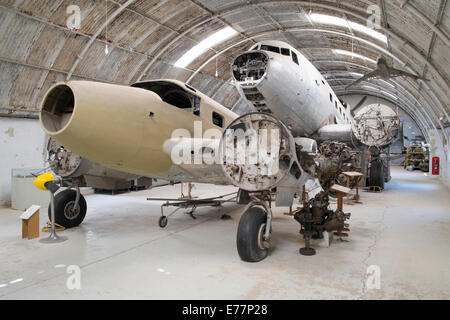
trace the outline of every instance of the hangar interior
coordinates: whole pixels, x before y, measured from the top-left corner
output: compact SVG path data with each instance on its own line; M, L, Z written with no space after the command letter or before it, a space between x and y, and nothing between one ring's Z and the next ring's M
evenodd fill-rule
M449 61L450 8L446 0L401 0L257 1L231 0L0 0L0 299L60 298L244 299L450 299L450 236ZM397 153L413 141L422 141L429 146L429 159L439 157L439 172L405 170L400 159L390 161L392 179L381 193L360 192L363 204L344 207L351 212L351 232L347 241L336 241L328 248L320 248L317 255L310 257L298 255L302 239L292 218L284 214L288 208L274 208L273 249L265 260L254 264L241 261L235 250L236 229L243 206L228 202L221 210L207 207L199 209L195 219L182 215L173 215L165 229L157 227L161 203L148 203L147 197L178 197L180 185L163 185L139 191L114 195L82 191L89 205L89 212L83 225L59 232L69 238L64 244L46 245L34 240L22 240L20 216L26 208L15 209L15 195L23 198L24 182L32 188L33 177L13 182L33 170L48 168L47 137L38 120L41 103L48 89L58 82L86 80L127 86L143 80L174 79L187 84L239 115L252 110L236 88L230 68L234 58L263 40L280 40L299 50L320 72L340 99L354 111L374 103L387 104L399 114L403 135L390 150ZM402 77L364 81L348 89L348 85L375 68L381 55L394 67L419 76L425 80ZM235 191L233 186L195 184L192 193L201 198ZM83 279L81 290L71 290L66 285L66 268L71 265L80 266ZM381 288L367 288L367 267L380 266ZM33 204L41 204L40 228L47 222L48 194L43 192L41 196L27 199ZM80 22L73 17L70 5L80 9ZM219 219L223 211L230 216L229 220ZM374 29L366 28L369 22L376 25Z

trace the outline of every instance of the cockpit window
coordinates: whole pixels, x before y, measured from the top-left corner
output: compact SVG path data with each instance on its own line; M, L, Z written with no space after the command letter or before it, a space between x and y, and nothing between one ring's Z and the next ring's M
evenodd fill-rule
M292 60L295 62L293 63L299 64L297 56L295 52L292 52Z
M280 54L280 48L278 47L267 45L261 45L261 50L274 52Z
M283 55L290 56L290 50L285 48L281 48L281 54Z
M176 107L185 110L194 114L198 116L200 115L200 98L181 87L176 84L170 82L156 81L150 81L148 82L143 82L132 84L131 86L145 89L154 92L159 95L162 100L163 101Z

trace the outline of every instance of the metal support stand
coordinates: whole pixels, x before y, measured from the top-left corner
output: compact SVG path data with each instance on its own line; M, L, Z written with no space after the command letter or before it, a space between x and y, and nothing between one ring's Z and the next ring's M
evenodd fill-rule
M313 221L312 214L313 213L309 212L305 214L305 228L299 232L304 236L305 243L305 247L299 249L299 253L303 255L310 256L315 255L316 253L315 249L311 247L310 246L310 241L312 237L316 232L312 230L312 225Z
M67 240L69 239L65 236L61 236L61 237L56 234L55 225L55 209L54 192L58 189L57 185L56 188L49 185L48 187L47 187L51 195L51 201L50 206L51 204L51 232L48 238L40 239L39 242L44 243L59 243ZM50 181L49 183L46 184L50 184Z

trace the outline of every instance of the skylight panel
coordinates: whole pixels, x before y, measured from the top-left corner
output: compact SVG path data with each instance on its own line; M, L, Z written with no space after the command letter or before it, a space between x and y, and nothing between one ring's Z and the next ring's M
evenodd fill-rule
M387 44L387 37L383 34L379 32L358 23L353 22L345 19L334 16L327 15L314 13L309 14L311 21L318 23L338 26L346 28L346 27L350 26L352 29L365 34L382 42Z
M372 59L349 51L338 49L333 49L333 52L336 54L350 56L353 58L357 58L374 63L375 65L376 63L376 61Z
M225 41L237 34L237 31L230 27L225 27L208 37L203 40L189 50L179 59L175 63L176 67L184 68L190 64L194 60L209 49L216 45Z

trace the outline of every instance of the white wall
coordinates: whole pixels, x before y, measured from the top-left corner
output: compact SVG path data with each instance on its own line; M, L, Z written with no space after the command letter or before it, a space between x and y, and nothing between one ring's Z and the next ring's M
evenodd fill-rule
M430 162L432 157L436 156L440 158L440 172L439 176L446 185L450 187L450 145L447 139L442 140L440 134L443 133L441 130L429 130L431 148L430 153ZM450 128L447 128L445 133L448 138ZM430 165L431 168L431 162Z
M0 117L0 205L10 205L11 201L11 168L43 168L44 164L44 157L43 152L46 138L45 134L41 128L38 120L34 119L30 119L10 118Z

